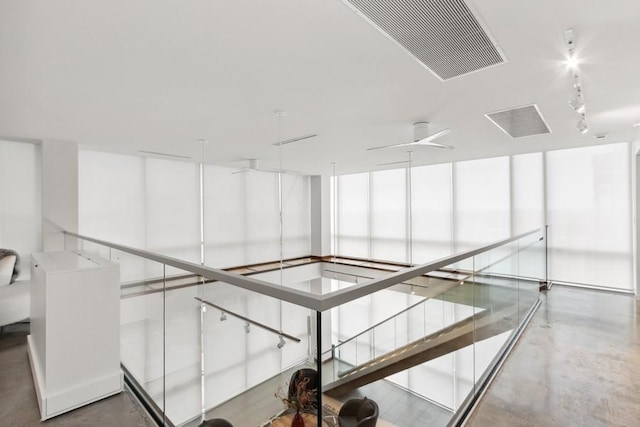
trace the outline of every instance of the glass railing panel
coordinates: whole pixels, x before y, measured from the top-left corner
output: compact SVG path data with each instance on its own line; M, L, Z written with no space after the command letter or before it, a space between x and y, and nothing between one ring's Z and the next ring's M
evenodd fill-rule
M475 304L473 292L473 276L469 273L456 276L455 285L449 288L437 298L442 300L442 306L441 310L443 329L434 333L443 340L447 348L443 350L445 354L427 362L421 367L423 379L429 379L440 386L421 391L425 397L452 411L458 408L462 400L471 390L473 383L473 365L469 359L471 346L473 339L473 323L474 315L479 309ZM474 263L466 263L472 272Z
M77 239L70 237L65 237L71 244L75 243L78 247L79 250L85 251L90 253L95 254L107 260L111 260L111 250L110 248L100 244L91 242L81 239ZM71 246L69 245L67 249Z
M316 332L316 313L306 308L220 282L211 282L204 285L203 298L207 306L203 326L204 334L205 418L224 418L236 425L262 425L275 417L284 416L285 405L275 394L282 398L287 398L292 374L300 369L312 369L317 372L315 336ZM330 347L330 336L326 342Z
M519 288L518 271L518 242L514 241L474 256L474 305L483 310L477 312L474 317L474 344L471 355L473 370L472 384L478 383L486 369L517 326L519 318L518 313Z
M128 292L126 288L121 288L120 313L121 322L120 327L120 340L121 362L132 378L147 395L157 407L162 414L164 410L165 394L164 384L165 368L165 309L164 276L156 277L156 286L152 289L145 289L141 286L136 293ZM157 270L163 271L163 265L158 262ZM127 260L133 257L127 254Z
M544 242L533 234L463 259L454 258L450 265L413 277L404 276L383 289L327 310L321 316L323 352L318 362L316 347L318 314L313 310L219 281L203 280L194 273L143 259L125 252L96 247L97 253L108 252L111 259L122 266L123 366L131 365L132 376L175 424L194 426L204 419L219 417L228 419L235 425L263 425L274 418L286 415L282 402L273 395L279 391L286 398L291 374L301 368L312 368L323 373L322 385L348 380L351 373L369 375L368 368L373 365L402 367L385 370L384 377L371 377L368 385L359 385L357 391L381 403L386 395L381 384L397 387L441 410L437 418L445 423L475 389L487 368L537 298L537 282L526 278L542 274L540 264L544 259ZM268 272L259 279L312 294L321 295L369 282L389 273L378 267L366 271L363 265L354 266L358 271L335 267L330 277L323 277L324 264L316 263ZM417 424L404 418L389 420L398 426ZM382 402L380 419L385 420L385 408ZM209 272L219 278L222 273ZM251 411L237 409L251 407Z
M121 282L124 288L131 287L135 288L141 286L147 286L157 288L162 286L162 279L165 273L164 264L146 259L142 257L111 248L111 261L120 264L120 272Z
M377 358L393 351L396 349L396 323L391 321L385 322L372 329L369 333L373 335L372 340L373 353L372 358Z
M201 304L196 298L200 296L200 288L198 278L188 271L165 267L164 316L164 359L165 411L168 418L176 425L181 425L195 418L200 418L203 405L201 366L202 337Z
M403 360L397 365L406 364L406 369L385 371L387 376L375 380L373 384L384 381L406 390L413 396L421 397L438 412L438 421L445 424L476 389L488 368L522 320L522 311L534 305L538 290L530 281L523 285L521 267L523 262L540 260L539 233L495 247L428 273L423 277L415 277L370 295L368 309L351 310L361 332L336 344L334 365L346 365L350 368L330 380L341 384L354 372L369 376L370 367L383 366L385 360ZM352 302L334 309L333 337L346 337L354 332L355 327L348 331L335 317ZM360 386L361 392L374 399L383 397L372 393L370 386ZM377 313L397 312L387 319L376 323ZM411 298L422 297L425 301L411 307ZM405 298L405 309L400 308L393 302ZM537 266L527 265L527 269L537 271ZM396 425L413 425L410 420ZM395 292L392 298L382 292ZM366 344L371 345L372 351L367 351ZM392 359L399 355L408 359ZM416 358L414 351L421 352Z
M519 247L518 257L519 285L519 318L522 319L528 312L538 299L540 286L546 279L545 264L546 266L546 244L544 234L541 232L523 238L518 241Z

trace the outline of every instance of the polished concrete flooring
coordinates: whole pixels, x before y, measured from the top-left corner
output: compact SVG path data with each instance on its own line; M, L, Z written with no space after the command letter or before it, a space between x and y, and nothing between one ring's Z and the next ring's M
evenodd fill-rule
M555 285L550 291L541 295L543 302L527 329L466 424L473 427L560 426L640 426L640 300L628 295Z
M640 301L631 296L585 289L554 286L551 291L540 295L543 302L527 329L484 396L468 420L467 426L590 426L640 426ZM0 338L0 426L37 426L41 424L55 426L152 426L151 422L126 392L41 423L26 351L26 333L6 332ZM388 420L397 425L427 425L417 424L385 414ZM398 406L398 415L405 415L408 408ZM371 389L363 392L375 394Z
M41 422L34 385L31 375L27 352L27 340L28 328L14 328L7 326L0 336L0 426L23 427L40 426L54 426L83 427L90 426L113 427L127 426L134 427L149 427L154 425L147 417L143 410L126 391L43 422Z

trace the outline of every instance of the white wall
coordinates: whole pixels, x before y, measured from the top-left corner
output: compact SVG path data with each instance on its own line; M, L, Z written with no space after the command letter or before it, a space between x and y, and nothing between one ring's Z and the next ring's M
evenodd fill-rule
M74 232L78 232L78 148L76 143L63 141L45 140L42 144L42 205L43 227L43 251L63 250L64 248L71 249L75 244L75 239L68 239L65 243L65 238L60 229Z
M30 257L31 253L42 251L42 208L41 173L41 148L38 144L0 140L0 247L17 251L21 257L21 272L19 279L29 278L30 274Z

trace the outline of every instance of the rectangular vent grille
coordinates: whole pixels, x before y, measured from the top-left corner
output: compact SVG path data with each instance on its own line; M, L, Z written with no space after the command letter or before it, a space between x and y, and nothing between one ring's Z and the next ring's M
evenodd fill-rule
M486 117L508 135L513 138L517 138L534 135L542 134L546 134L551 132L536 104L485 114Z
M403 0L399 1L379 0L343 0L350 4L384 32L406 49L442 80L445 80L505 62L503 57L463 0Z

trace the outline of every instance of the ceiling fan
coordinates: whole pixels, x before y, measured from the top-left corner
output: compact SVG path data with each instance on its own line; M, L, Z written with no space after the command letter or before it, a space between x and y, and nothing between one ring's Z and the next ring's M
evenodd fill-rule
M283 169L277 169L259 168L259 159L245 159L248 160L248 166L244 167L240 170L230 173L233 174L238 174L250 172L257 172L278 173L283 173L297 175L304 175L304 173L298 171Z
M425 146L446 149L453 149L453 146L439 143L433 141L451 132L451 129L444 129L429 136L428 128L429 124L428 122L419 122L413 124L414 132L414 138L413 142L404 143L370 148L366 151L391 148L414 146Z

